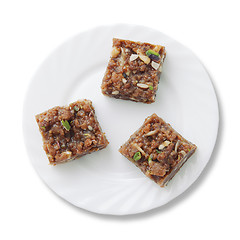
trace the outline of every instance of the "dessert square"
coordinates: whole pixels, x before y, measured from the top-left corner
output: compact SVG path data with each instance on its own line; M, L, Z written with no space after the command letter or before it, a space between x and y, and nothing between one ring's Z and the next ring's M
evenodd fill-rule
M43 147L47 155L50 164L55 165L61 163L63 163L104 148L108 145L108 141L103 133L95 115L95 111L90 100L83 99L70 104L69 106L63 107L58 106L40 114L36 115L36 119L43 141Z
M120 147L119 151L123 155L136 165L143 173L162 187L166 186L171 179L172 179L182 166L195 151L197 147L195 145L188 141L172 128L170 124L167 123L162 119L155 114L154 114L145 119L143 124L130 138L125 144Z
M155 101L155 97L162 70L163 63L166 56L165 47L148 43L144 43L118 39L114 38L113 41L111 56L103 79L101 88L104 95L115 98L129 100L137 102L152 103Z

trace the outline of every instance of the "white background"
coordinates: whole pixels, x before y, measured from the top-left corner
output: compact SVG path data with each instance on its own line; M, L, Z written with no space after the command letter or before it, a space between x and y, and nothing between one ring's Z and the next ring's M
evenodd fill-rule
M104 0L100 1L26 0L17 1L11 0L6 1L0 0L0 53L1 143L0 202L0 239L7 239L109 239L239 239L239 220L240 208L239 185L240 181L239 126L240 119L239 114L240 86L239 82L240 56L240 9L235 0L221 1L202 0L198 1L159 1L110 1ZM218 139L211 159L205 170L197 181L182 195L165 206L146 213L131 216L119 217L98 215L76 208L62 200L47 188L37 175L27 156L22 134L22 108L25 94L34 73L45 58L59 45L81 31L100 25L115 23L129 23L143 25L157 29L182 43L193 51L199 58L207 69L211 77L218 97L220 112L220 123Z

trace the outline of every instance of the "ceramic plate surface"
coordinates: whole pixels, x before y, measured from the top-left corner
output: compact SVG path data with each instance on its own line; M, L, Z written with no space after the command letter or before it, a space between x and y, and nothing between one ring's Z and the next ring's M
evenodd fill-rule
M141 26L123 25L97 27L72 38L56 49L43 63L33 78L29 87L24 104L23 123L24 136L28 154L33 165L39 175L48 186L61 197L67 201L81 208L97 213L119 215L133 214L143 212L164 205L185 191L197 179L209 160L217 137L219 117L217 99L210 79L206 71L195 55L188 49L176 41L158 31ZM42 145L42 140L35 119L35 115L55 106L62 106L83 98L92 100L98 120L110 143L107 148L68 163L56 166L50 166ZM163 70L155 103L151 104L146 104L114 99L102 95L100 88L102 79L110 56L113 37L164 45L167 52L167 57L163 66ZM161 188L155 183L149 179L136 167L118 152L119 147L128 139L131 134L141 126L145 118L155 112L174 127L184 137L198 146L197 151L182 168L166 188Z

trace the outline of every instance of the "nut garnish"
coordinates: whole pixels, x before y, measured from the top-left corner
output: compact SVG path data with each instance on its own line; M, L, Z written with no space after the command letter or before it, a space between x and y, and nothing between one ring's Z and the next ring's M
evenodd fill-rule
M140 147L135 143L131 144L140 152L144 155L146 154L141 147Z
M163 63L165 56L164 54L161 59L161 63Z
M88 128L91 132L93 130L92 126L88 126Z
M61 120L61 122L64 128L68 131L69 131L71 127L68 121L66 120Z
M180 140L179 139L176 143L175 148L175 152L177 152L177 150L180 144Z
M160 54L159 53L154 51L155 50L149 49L150 50L146 51L146 55L152 60L155 61L159 61L160 59Z
M79 111L79 107L75 105L74 108L74 109L76 112Z
M116 47L113 47L112 49L111 56L113 57L117 57L119 55L120 51L121 50Z
M140 88L144 89L148 89L150 87L146 84L139 83L136 85Z
M113 91L112 94L112 95L116 95L119 94L119 91L115 90L117 91Z
M150 48L147 52L146 50L146 55L148 56L152 55L159 56L159 53L151 49Z
M127 81L125 78L122 78L122 81L124 84L128 82Z
M124 50L125 49L121 47L121 55L119 59L120 65L121 67L125 64L126 54Z
M151 163L152 159L152 155L150 155L148 159L148 163Z
M135 60L139 57L138 56L137 54L133 54L131 55L129 61L130 59L130 62Z
M86 133L82 135L85 135L83 136L89 137L92 135L88 133Z
M153 50L153 51L158 52L159 52L162 46L160 45L156 45Z
M140 55L139 54L139 58L146 64L149 64L151 60L148 56Z
M130 70L127 70L126 73L127 76L131 75L130 74Z
M182 150L178 153L181 154L184 156L186 155L186 152L183 150Z
M140 152L136 152L133 157L133 160L136 161L140 160L141 158L141 153Z
M159 67L160 65L160 64L153 61L152 60L151 65L156 71Z
M156 129L154 130L149 132L145 134L145 137L154 135L155 134L160 130Z
M158 149L161 150L168 146L171 142L167 140L165 141L161 144L159 145Z

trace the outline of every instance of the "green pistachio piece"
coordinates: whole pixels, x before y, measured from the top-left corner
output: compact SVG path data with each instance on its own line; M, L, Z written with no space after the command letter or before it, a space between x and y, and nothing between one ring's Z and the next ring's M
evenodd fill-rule
M159 53L156 52L150 49L147 51L146 50L146 55L149 56L151 55L160 56Z
M140 160L141 158L141 153L140 152L136 152L133 157L133 160L136 161Z
M79 111L79 108L76 106L74 106L74 110L77 111Z
M61 122L64 128L68 131L69 131L71 127L68 121L66 120L61 120Z

